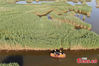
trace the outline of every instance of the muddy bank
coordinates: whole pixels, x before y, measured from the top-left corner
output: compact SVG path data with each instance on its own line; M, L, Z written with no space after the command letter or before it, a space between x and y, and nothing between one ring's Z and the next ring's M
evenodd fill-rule
M28 50L22 49L24 50L0 50L0 55L7 55L5 54L10 55L49 55L49 54L51 50ZM66 53L70 53L73 54L78 53L76 54L85 53L90 53L94 54L95 53L99 53L99 48L95 49L81 49L77 50L71 49L73 50L69 49L66 49L62 50Z

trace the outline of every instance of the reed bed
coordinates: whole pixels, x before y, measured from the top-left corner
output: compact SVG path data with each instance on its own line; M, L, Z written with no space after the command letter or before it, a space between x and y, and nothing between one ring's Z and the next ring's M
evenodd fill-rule
M62 6L53 6L54 11L53 9L53 11L57 14L61 14L65 13L69 11L68 7Z
M7 3L6 0L0 0L0 6L2 4L6 4Z
M64 14L62 13L66 12L58 9L54 9L53 12L59 15Z
M72 6L72 5L65 3L65 4L62 2L58 3L57 4L55 3L51 3L52 7L56 10L54 10L55 12L60 14L66 12L71 11L75 11L77 13L84 14L88 16L90 16L92 9L93 8L85 4ZM65 8L65 6L66 6L66 7Z
M16 2L20 1L21 0L16 0Z
M92 9L91 7L85 4L79 5L77 5L73 6L67 3L61 2L57 2L59 3L50 3L45 5L49 5L50 8L51 6L54 10L52 11L55 11L56 14L59 14L70 11L75 11L77 13L83 14L89 16L90 16ZM66 6L66 7L65 8L65 6Z
M86 2L86 0L79 0L81 3Z
M85 14L84 16L83 14L83 20L87 19L86 18Z
M99 8L99 0L96 0L96 8Z
M1 4L0 8L3 7L3 8L0 12L0 47L4 47L6 46L11 49L16 48L14 47L18 48L15 50L25 48L26 50L27 46L29 50L30 48L35 49L41 49L39 50L46 49L53 49L62 47L65 48L69 48L71 47L80 45L84 47L93 48L99 47L99 35L98 35L95 33L84 29L90 29L91 27L91 25L86 23L82 21L78 18L73 15L75 15L75 11L70 11L70 9L72 10L76 9L71 5L64 3L60 2L53 4L55 3L41 5L14 5L12 6L8 5L2 6ZM47 16L43 16L41 17L37 16L36 12L40 13L40 15L45 14L45 12L48 16L47 12L51 9L53 9L54 10L49 13L49 16L53 17L51 18L53 19L48 19L48 17ZM75 26L79 28L85 28L83 29L78 29L80 30L75 29ZM54 11L56 11L62 14L63 15L59 15ZM8 45L3 46L4 44L2 43L6 43ZM81 6L77 7L78 8L82 8ZM43 8L46 6L48 8ZM83 11L82 9L77 9ZM64 11L67 11L65 14ZM5 10L8 9L10 10ZM64 7L65 6L67 7ZM69 11L71 12L68 12Z
M32 3L33 0L26 0L27 3Z
M67 23L63 23L59 21L55 21L53 22L52 20L48 20L45 16L44 18L42 17L41 19L37 16L30 13L31 14L25 14L13 15L12 13L12 16L17 16L15 17L11 17L11 16L6 14L6 15L8 18L9 19L5 18L8 20L4 20L6 19L2 17L2 20L0 20L4 22L0 23L0 40L1 40L7 43L12 44L16 46L18 44L20 44L24 49L26 45L27 46L31 48L38 48L43 49L43 48L47 49L50 48L48 49L60 48L61 43L66 45L65 46L65 48L69 48L69 44L67 43L70 41L70 37L69 32L70 33L69 31L73 31L73 28L75 28L71 25ZM65 37L63 36L67 36L68 34L69 38L66 39L69 39L65 41L65 42L64 44L64 39Z
M80 1L78 0L72 0L72 2L77 3Z
M16 19L15 17L11 18L9 25L6 26L9 27L6 31L1 31L0 34L1 36L0 37L2 37L2 41L3 40L9 43L14 44L12 43L17 44L15 43L21 44L24 48L24 46L28 46L34 48L60 48L60 40L58 36L61 36L58 29L61 28L57 26L57 23L53 24L53 22L52 22L47 19L46 20L44 19L39 19L39 17L35 16L34 16L31 14L24 14L26 15L21 15L23 16L19 15ZM6 21L5 22L4 20L3 25L6 25L8 20ZM3 28L4 30L7 28L2 26L0 27ZM18 21L14 21L14 25L13 23L13 20L16 20ZM62 26L61 29L63 31L62 29L64 28ZM20 16L21 19L19 19L19 16ZM12 26L12 30L11 28Z
M36 2L39 2L39 0L36 0Z
M42 9L42 7L34 10L36 11L34 13L39 16L44 16L51 12L52 10L53 12L53 8L48 7L46 8L43 7Z
M16 2L16 0L7 0L7 3L11 4L15 4Z
M75 5L74 11L79 13L84 14L88 16L90 16L92 9L93 8L87 5Z
M86 23L82 21L78 18L73 15L75 15L72 11L70 14L70 12L66 14L64 15L66 16L61 15L63 16L56 15L58 14L52 13L50 14L53 20L54 20L54 19L58 21L59 20L63 22L66 22L80 28L86 29L90 30L91 29L91 25Z
M86 0L86 2L91 2L93 0Z
M73 11L72 11L65 13L65 15L75 16L77 14Z
M67 2L67 0L55 0L55 2Z
M55 2L53 3L47 3L47 5L54 6L71 6L73 5L63 2Z
M19 64L15 63L11 63L7 64L4 63L0 64L0 66L19 66Z
M85 2L83 1L87 2L91 2L93 0L68 0L66 1L71 1L76 3L79 2Z
M70 40L70 41L67 41L68 44L71 44L69 45L70 46L70 49L77 49L78 48L78 49L92 49L92 48L95 49L95 48L98 48L99 44L98 45L99 41L96 41L99 40L99 36L96 34L92 32L82 29L78 31L71 31L69 32L69 35L72 35L72 36L68 36L63 40L66 41L66 40ZM65 48L66 46L64 43L63 46ZM74 38L74 36L76 36L76 38ZM69 39L66 38L71 37ZM75 34L76 34L76 35ZM73 37L72 37L73 36ZM95 38L94 38L95 37ZM64 42L65 43L65 42ZM76 47L76 48L75 48Z

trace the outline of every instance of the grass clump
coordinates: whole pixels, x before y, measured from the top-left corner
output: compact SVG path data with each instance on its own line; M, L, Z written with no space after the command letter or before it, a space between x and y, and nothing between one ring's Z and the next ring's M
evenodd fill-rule
M11 63L7 64L4 63L0 64L0 66L19 66L19 64L15 63Z

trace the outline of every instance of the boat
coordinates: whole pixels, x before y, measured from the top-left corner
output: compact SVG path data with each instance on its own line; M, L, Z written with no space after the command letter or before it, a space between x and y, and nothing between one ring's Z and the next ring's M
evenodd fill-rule
M66 56L66 54L62 53L64 54L59 54L59 55L54 53L50 53L50 56L54 58L65 58Z

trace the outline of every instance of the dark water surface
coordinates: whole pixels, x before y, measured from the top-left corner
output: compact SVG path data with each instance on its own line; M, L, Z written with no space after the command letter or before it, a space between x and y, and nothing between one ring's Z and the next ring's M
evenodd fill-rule
M10 52L10 54L6 52L4 53L0 52L0 62L3 63L17 62L20 66L99 66L99 50L93 50L85 51L79 50L81 51L64 51L66 54L66 58L62 59L59 59L50 57L49 53L50 55L50 52L48 51L37 51L39 52L33 51L35 52L31 51L33 52L25 51L27 52L23 51L25 52L19 52L22 54L20 54L16 52L15 53L17 54L13 55L13 52ZM88 63L90 64L83 64L85 63L79 64L75 61L77 61L77 58L81 58L84 57L85 59L85 57L90 60L94 59L92 60L97 59L98 61L98 63L94 64ZM7 55L8 54L10 55Z
M92 7L92 9L91 16L89 17L86 16L85 20L84 21L92 25L92 31L97 32L95 33L99 34L99 8L96 8L96 0L92 0L91 2L87 2L88 5ZM79 15L81 16L77 16L81 19L84 18L82 17L86 15ZM68 2L73 5L76 3ZM76 4L82 4L80 2Z
M91 17L88 18L87 17L85 21L91 24L92 26L92 31L93 31L99 34L99 8L96 8L96 1L95 0L91 0L93 1L91 3L87 3L91 6L92 6L92 10Z

